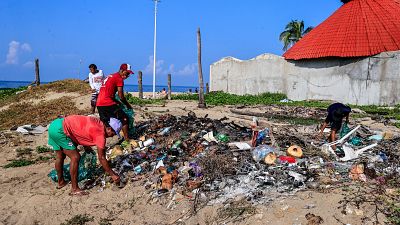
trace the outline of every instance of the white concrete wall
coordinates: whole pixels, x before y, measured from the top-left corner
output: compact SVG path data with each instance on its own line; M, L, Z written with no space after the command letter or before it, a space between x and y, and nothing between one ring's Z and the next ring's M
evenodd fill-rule
M277 93L285 93L289 99L296 100L333 100L348 103L362 105L392 105L400 103L400 51L382 53L373 57L348 59L328 59L293 61L287 61L282 57L270 54L264 54L252 59L244 61L230 57L224 58L210 66L210 91L222 91L241 95L248 94L256 94L268 92Z

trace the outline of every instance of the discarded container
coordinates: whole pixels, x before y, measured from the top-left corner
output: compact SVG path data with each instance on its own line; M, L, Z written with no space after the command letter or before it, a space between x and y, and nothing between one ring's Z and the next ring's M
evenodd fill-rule
M161 131L158 133L161 135L165 135L169 133L171 129L171 127L167 127L165 128Z
M301 147L300 147L296 145L294 145L290 146L287 150L287 153L288 155L293 157L300 158L304 155L303 154Z
M123 154L123 150L121 146L117 145L115 146L114 147L111 151L110 158L111 159L113 159L117 157L118 156Z
M139 145L137 141L133 140L132 141L131 139L130 144L132 148L137 148Z
M262 143L266 138L267 137L269 136L269 130L270 129L266 128L265 129L258 132L256 140L257 145Z
M264 160L264 162L268 165L270 165L275 164L277 157L275 153L273 152L269 152L271 153L268 153Z
M171 190L173 185L172 178L172 174L165 174L162 178L162 188L164 189Z
M174 149L179 148L182 144L183 143L179 140L177 140L171 147L171 149Z
M252 153L253 159L257 162L261 162L259 161L264 160L268 153L276 151L274 150L276 149L272 147L267 145L261 145L257 147L252 151Z
M141 148L149 146L153 144L154 144L155 140L152 138L149 139L145 141L141 141L140 140L139 145Z
M285 162L290 163L296 163L296 159L294 157L288 156L279 156L279 161L282 163L287 163Z

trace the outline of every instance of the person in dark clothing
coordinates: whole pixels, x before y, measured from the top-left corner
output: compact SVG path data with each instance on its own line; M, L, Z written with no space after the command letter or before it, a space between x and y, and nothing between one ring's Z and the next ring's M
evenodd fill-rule
M336 133L341 129L343 118L347 117L346 118L346 123L350 122L349 121L349 115L351 111L351 108L341 103L335 103L330 105L327 109L328 114L323 124L319 133L319 137L322 137L324 129L329 125L331 129L331 133L329 139L330 142L334 142L336 139Z

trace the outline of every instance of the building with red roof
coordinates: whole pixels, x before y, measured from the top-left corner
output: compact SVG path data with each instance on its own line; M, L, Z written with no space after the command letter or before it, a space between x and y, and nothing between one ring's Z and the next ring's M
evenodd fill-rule
M352 0L341 7L323 22L306 35L283 55L285 59L292 60L311 59L331 57L363 57L375 55L383 52L400 50L400 0Z
M342 6L327 19L306 35L286 52L283 57L271 54L264 54L249 60L243 60L227 57L210 65L210 91L222 91L241 95L267 93L284 93L290 100L326 100L361 105L395 105L400 104L400 0L351 0Z

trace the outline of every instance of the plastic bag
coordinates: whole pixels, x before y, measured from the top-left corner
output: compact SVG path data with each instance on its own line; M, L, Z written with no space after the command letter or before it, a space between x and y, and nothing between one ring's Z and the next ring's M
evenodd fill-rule
M133 109L129 109L123 104L119 104L119 106L124 112L128 117L128 136L130 137L134 137L136 132L134 124L134 113ZM115 98L117 101L121 101L117 93L115 96Z
M79 182L86 179L90 179L94 174L96 170L97 157L95 152L94 151L93 152L89 152L89 153L85 152L82 154L79 162L78 175L78 182ZM70 164L66 164L63 168L63 173L64 179L65 181L69 181L71 180L70 171ZM47 175L55 182L59 181L58 180L57 171L54 169Z
M362 145L362 141L361 138L354 136L356 137L351 137L348 141L348 143L354 146L360 146ZM344 137L345 135L351 131L351 129L349 128L347 123L344 123L341 130L339 136L340 134L340 138Z
M276 149L272 147L267 145L261 145L257 147L256 147L252 152L253 159L257 162L259 162L265 158L266 157L268 153L276 151L274 150Z

